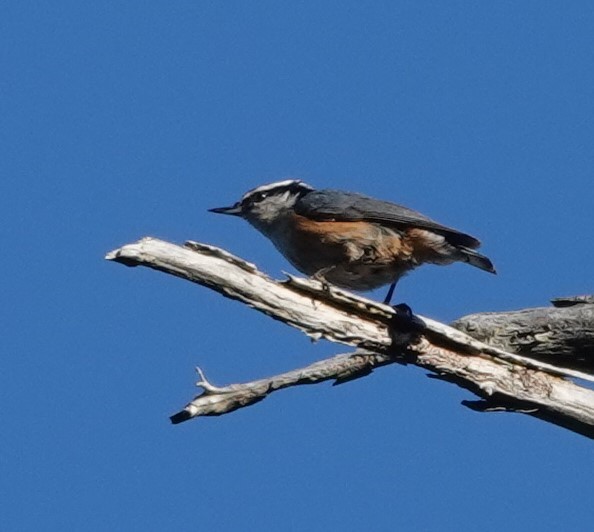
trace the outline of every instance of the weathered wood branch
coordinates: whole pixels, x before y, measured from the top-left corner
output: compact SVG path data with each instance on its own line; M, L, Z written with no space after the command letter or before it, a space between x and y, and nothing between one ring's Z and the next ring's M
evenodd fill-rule
M341 354L314 364L271 377L241 384L234 384L222 387L213 386L206 378L200 368L196 368L200 378L196 385L203 389L203 393L194 399L185 409L171 417L171 421L175 424L197 416L206 416L221 415L252 404L261 401L273 392L291 386L320 383L329 380L335 380L334 384L339 384L370 374L373 368L393 363L394 359L388 354L379 354L361 350L354 353Z
M171 419L175 423L201 415L219 415L259 401L274 391L289 386L332 380L342 382L366 375L376 367L395 362L411 363L428 369L439 378L453 382L477 394L484 401L467 404L473 408L485 411L501 409L522 412L565 427L594 438L594 391L578 386L565 377L573 377L594 380L592 375L519 355L481 342L457 330L424 317L417 316L412 320L395 312L392 308L312 280L290 277L284 282L274 281L260 272L252 265L216 247L190 242L183 247L154 239L147 238L109 253L106 258L131 266L143 265L178 276L211 288L303 331L314 339L322 338L357 347L356 353L340 355L288 373L248 383L215 388L203 376L198 384L203 392Z
M552 364L587 372L594 373L594 296L581 296L572 298L560 298L553 300L554 307L546 307L496 313L492 312L469 315L457 320L450 325L481 341L508 351Z

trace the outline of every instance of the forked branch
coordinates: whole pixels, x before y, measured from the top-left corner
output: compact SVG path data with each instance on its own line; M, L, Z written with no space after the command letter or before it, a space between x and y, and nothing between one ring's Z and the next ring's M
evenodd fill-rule
M224 414L259 401L274 391L290 386L333 380L338 383L367 375L376 367L392 363L411 363L427 369L435 376L471 390L483 400L466 404L481 411L502 410L522 412L565 427L594 438L594 392L571 382L570 377L594 381L594 377L588 373L574 369L560 367L556 364L519 355L481 342L458 330L427 318L416 316L413 320L399 314L390 307L320 283L316 281L289 276L287 281L275 281L257 270L255 266L216 247L188 241L184 247L151 238L146 238L109 253L106 258L130 266L147 266L211 288L301 330L314 339L323 338L358 348L354 353L338 355L303 368L265 379L215 388L200 373L202 393L171 419L175 424L197 416Z

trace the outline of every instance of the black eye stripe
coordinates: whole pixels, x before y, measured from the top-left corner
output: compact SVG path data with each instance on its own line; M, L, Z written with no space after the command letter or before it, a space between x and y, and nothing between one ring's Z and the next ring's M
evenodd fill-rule
M269 194L269 192L258 192L249 196L246 200L247 203L252 204L257 203L265 199Z

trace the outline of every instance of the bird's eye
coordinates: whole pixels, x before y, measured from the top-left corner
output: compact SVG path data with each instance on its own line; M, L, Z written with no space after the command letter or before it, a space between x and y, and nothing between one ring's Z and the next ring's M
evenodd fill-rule
M259 192L255 194L254 194L252 198L252 201L255 202L259 202L265 199L268 195L268 193L266 192Z

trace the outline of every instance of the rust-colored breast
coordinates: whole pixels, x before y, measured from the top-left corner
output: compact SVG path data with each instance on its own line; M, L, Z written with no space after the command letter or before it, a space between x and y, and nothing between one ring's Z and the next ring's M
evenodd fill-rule
M330 268L324 275L329 282L347 288L365 290L393 282L419 263L415 254L415 245L419 245L419 251L422 255L426 246L428 252L431 243L423 239L423 234L406 234L378 224L364 221L314 221L300 215L293 215L288 222L286 234L287 240L279 247L294 266L303 272L310 275L322 270Z
M408 259L413 249L402 238L400 234L382 227L377 224L364 221L314 221L295 214L292 221L292 243L291 247L296 255L308 257L308 263L316 257L327 264L350 264L358 262L369 264L385 265Z
M306 273L312 274L323 268L351 262L353 250L349 246L349 242L358 241L367 237L369 224L356 222L314 221L298 215L293 215L291 222L291 229L288 236L290 243L285 250L286 256L297 268Z
M325 221L315 221L299 215L294 215L294 231L301 237L308 239L315 238L329 243L336 242L342 242L353 239L368 239L374 225L364 221L352 221L348 222L331 220Z

